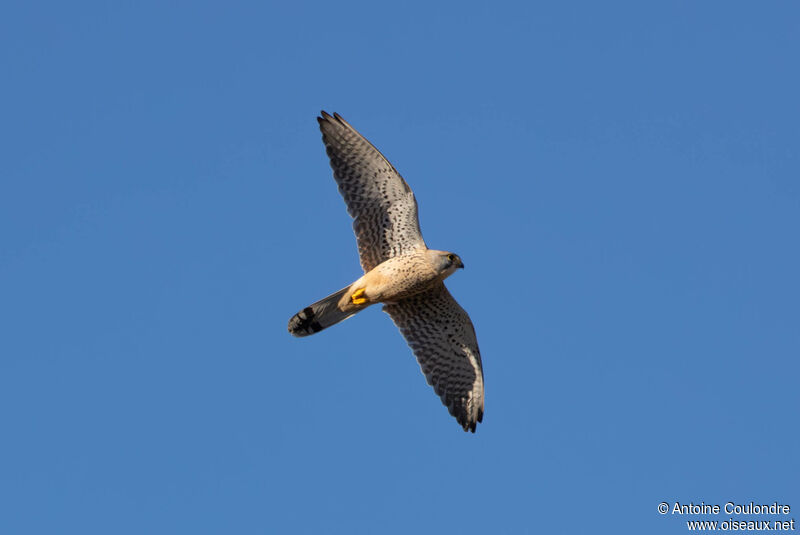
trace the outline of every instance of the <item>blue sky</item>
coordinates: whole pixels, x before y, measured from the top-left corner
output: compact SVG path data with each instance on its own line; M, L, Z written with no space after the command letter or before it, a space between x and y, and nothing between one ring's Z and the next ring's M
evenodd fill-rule
M0 504L0 533L32 533L684 533L686 517L657 514L658 503L786 503L799 511L800 301L800 100L800 9L795 2L702 2L202 3L7 3L0 10L0 144ZM377 307L314 337L294 340L285 329L295 311L361 275L349 218L336 190L314 118L320 109L338 112L380 148L415 190L427 245L460 253L467 267L447 282L476 325L485 367L486 414L475 435L464 434L426 383L401 335Z

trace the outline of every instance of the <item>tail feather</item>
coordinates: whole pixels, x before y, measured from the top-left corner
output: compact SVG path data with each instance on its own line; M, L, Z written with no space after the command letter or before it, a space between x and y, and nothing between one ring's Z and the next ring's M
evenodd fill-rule
M359 308L355 308L347 310L341 310L338 305L341 299L350 287L350 285L320 300L305 308L296 314L289 320L288 327L289 332L294 336L301 337L311 335L346 319L360 310Z

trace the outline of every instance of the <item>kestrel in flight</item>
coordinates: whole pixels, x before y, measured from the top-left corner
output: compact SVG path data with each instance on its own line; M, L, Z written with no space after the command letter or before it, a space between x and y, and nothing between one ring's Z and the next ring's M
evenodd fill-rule
M311 335L331 326L376 303L381 303L410 346L428 382L464 430L474 432L483 415L484 391L482 365L474 328L468 315L449 293L442 281L464 265L459 256L451 252L428 249L420 232L416 199L409 186L388 160L365 138L336 113L332 116L323 111L318 120L334 176L353 222L361 264L365 274L349 286L303 309L289 320L288 331L298 337Z

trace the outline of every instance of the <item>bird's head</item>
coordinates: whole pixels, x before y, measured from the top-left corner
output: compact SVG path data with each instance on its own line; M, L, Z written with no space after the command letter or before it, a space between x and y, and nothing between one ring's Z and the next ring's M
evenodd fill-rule
M453 253L445 251L429 251L429 253L433 253L431 260L437 271L445 278L447 277L460 268L464 268L464 264L459 256Z

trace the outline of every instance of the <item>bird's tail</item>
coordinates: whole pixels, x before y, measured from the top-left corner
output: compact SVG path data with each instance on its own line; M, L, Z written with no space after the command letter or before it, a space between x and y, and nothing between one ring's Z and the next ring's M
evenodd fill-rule
M362 309L364 307L347 307L343 310L339 304L343 297L350 288L348 286L316 302L297 313L289 320L288 329L293 336L302 337L314 334L346 319Z

